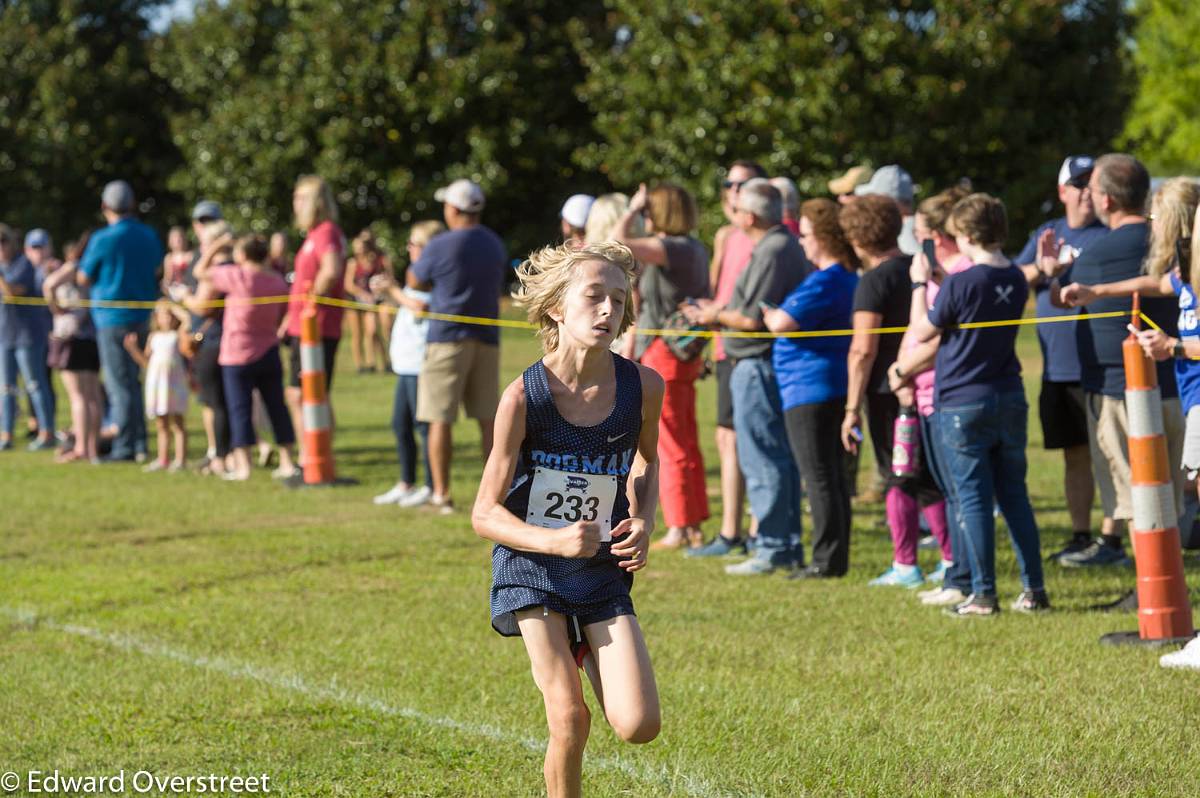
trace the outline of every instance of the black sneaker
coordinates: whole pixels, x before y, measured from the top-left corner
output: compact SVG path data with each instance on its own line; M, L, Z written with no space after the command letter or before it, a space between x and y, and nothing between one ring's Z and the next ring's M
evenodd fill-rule
M1014 602L1011 607L1014 611L1026 613L1034 613L1051 610L1051 606L1046 591L1042 590L1030 591L1027 590L1022 592Z
M1132 590L1122 596L1114 601L1095 605L1089 607L1090 610L1102 612L1136 612L1138 609L1138 599L1136 590Z
M1093 542L1081 551L1071 554L1064 554L1058 561L1063 567L1071 568L1113 566L1126 567L1130 566L1134 563L1125 552L1124 548L1111 546L1099 540Z
M1060 550L1051 554L1047 558L1048 561L1058 562L1063 557L1081 552L1088 548L1094 542L1094 538L1090 536L1085 538L1079 537L1074 537Z
M971 594L966 601L944 610L947 615L960 618L979 617L991 617L999 614L1000 610L997 598L993 596L978 596Z

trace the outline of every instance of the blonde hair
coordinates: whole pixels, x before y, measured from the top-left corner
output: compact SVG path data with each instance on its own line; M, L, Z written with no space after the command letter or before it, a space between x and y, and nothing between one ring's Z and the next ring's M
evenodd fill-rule
M634 321L634 310L631 298L635 266L634 258L628 247L615 242L607 241L587 245L577 249L568 244L546 247L531 254L516 271L520 286L513 296L519 306L526 309L528 320L539 328L537 333L547 353L557 349L559 342L559 324L549 314L561 308L567 291L578 274L578 266L589 261L602 261L620 267L625 279L627 298L619 328L614 331L614 338L625 332Z
M1190 237L1197 206L1200 201L1200 184L1191 178L1179 177L1165 181L1151 201L1151 211L1154 218L1151 229L1149 250L1143 265L1144 273L1159 278L1173 267L1177 241Z
M445 224L440 221L434 220L425 220L414 223L409 234L409 240L416 245L423 247L434 237L446 230Z
M160 331L164 332L181 329L183 322L176 305L168 299L160 299L155 302L154 313L151 320L151 328L155 331ZM165 329L160 328L158 321L159 313L163 311L169 314L172 320L172 325Z
M307 232L324 221L338 222L338 210L331 187L322 177L315 175L304 175L298 179L294 190L303 194L305 198L295 220L297 228Z
M969 195L956 203L951 210L946 229L953 235L966 237L977 246L987 249L995 249L1003 245L1008 233L1008 224L1005 206L1001 200L985 193L979 192Z
M599 196L594 202L589 212L585 230L585 244L589 245L611 240L615 231L615 226L629 206L629 197L623 193L615 192ZM633 237L644 237L644 226L640 216L634 220Z

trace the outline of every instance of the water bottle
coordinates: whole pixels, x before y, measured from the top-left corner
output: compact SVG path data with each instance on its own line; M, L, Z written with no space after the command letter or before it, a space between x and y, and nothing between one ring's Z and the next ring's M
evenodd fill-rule
M900 478L914 477L917 473L917 462L920 440L918 415L916 407L912 406L900 407L900 412L893 425L892 470L893 475Z

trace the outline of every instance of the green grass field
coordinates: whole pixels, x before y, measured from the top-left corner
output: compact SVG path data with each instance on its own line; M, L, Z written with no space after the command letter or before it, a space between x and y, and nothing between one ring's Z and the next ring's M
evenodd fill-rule
M447 518L370 504L396 478L389 422L393 378L353 374L345 351L334 394L339 422L337 466L359 486L289 492L259 472L249 484L229 484L193 475L142 474L136 466L55 466L45 454L5 453L0 461L0 772L38 770L73 775L269 775L271 793L292 796L527 796L540 792L544 715L521 642L499 638L489 627L490 546L473 534L467 514L481 467L472 423L457 428L455 492L460 514ZM921 606L908 591L865 586L891 559L881 506L856 507L851 574L835 584L725 577L721 562L693 562L673 553L653 556L633 589L663 695L664 723L661 738L643 748L620 744L596 712L585 767L585 793L598 796L837 795L1195 795L1200 793L1200 675L1159 669L1156 651L1101 647L1100 634L1137 628L1134 616L1091 614L1085 608L1132 585L1133 571L1047 572L1054 612L1038 618L1006 612L996 619L963 621ZM1061 460L1040 450L1040 427L1032 414L1029 481L1047 552L1070 533L1061 492ZM503 332L504 380L512 378L539 354L530 333ZM710 484L715 487L714 384L702 383L700 417ZM998 564L1002 600L1011 601L1019 587L1011 549L1001 531ZM1031 329L1021 335L1031 399L1041 370ZM202 450L198 413L192 408L192 454ZM1188 578L1197 585L1200 569L1191 557Z

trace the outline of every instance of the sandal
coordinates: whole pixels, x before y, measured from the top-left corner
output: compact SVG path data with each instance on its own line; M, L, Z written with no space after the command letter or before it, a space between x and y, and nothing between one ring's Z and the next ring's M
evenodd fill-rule
M655 551L672 550L676 550L684 548L688 546L688 541L685 535L683 528L677 527L673 527L668 529L664 536L650 545L650 549Z

